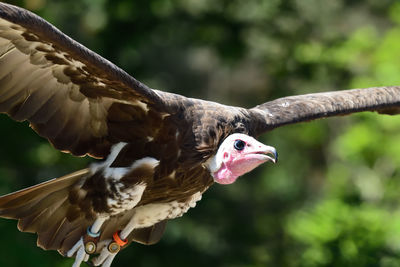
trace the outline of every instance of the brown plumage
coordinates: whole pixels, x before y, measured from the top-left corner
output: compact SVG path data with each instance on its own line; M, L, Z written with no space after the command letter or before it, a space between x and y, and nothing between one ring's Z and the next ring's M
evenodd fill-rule
M234 133L241 133L256 137L264 132L281 126L315 119L364 111L375 111L396 115L400 110L400 87L386 87L340 91L287 97L268 102L250 109L228 106L150 89L108 61L73 40L39 17L23 9L0 2L0 111L19 121L28 120L32 128L40 135L48 139L57 149L79 156L87 155L105 160L86 169L0 198L0 216L19 220L18 226L21 231L38 233L38 245L45 249L54 249L65 255L78 241L98 218L107 218L101 228L100 242L109 240L114 232L127 226L133 217L139 216L135 223L136 227L129 235L128 240L152 245L161 238L167 220L182 215L214 181L207 162L217 153L218 148L225 138ZM144 208L158 210L149 224ZM168 207L166 214L159 209Z

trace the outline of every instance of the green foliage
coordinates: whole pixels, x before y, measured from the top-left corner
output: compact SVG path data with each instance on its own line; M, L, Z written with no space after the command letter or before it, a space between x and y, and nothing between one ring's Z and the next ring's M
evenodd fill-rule
M400 84L400 5L398 1L289 0L91 0L71 1L49 0L9 1L28 8L47 19L67 34L118 65L138 79L154 88L246 107L287 95L360 87ZM159 244L148 247L134 244L122 251L115 261L114 266L257 266L376 266L389 267L400 266L400 118L368 113L279 128L261 137L262 141L277 148L280 155L280 163L261 167L229 186L212 186L198 206L183 217L169 222L165 236ZM4 194L84 167L92 160L84 158L75 158L56 151L25 124L16 123L1 114L0 193ZM69 266L73 260L63 258L55 252L46 252L36 247L35 235L17 232L15 221L0 220L0 266Z
M350 205L338 199L327 199L318 203L315 207L296 212L290 217L287 226L287 230L289 234L295 241L299 242L299 248L296 252L296 261L295 266L386 266L382 265L389 260L393 263L400 264L400 260L397 255L400 251L398 246L399 238L399 212L392 213L379 206L368 204L354 205Z

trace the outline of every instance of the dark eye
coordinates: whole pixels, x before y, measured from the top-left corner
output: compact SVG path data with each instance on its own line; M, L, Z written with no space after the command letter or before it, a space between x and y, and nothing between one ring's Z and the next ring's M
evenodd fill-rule
M245 147L246 143L244 141L240 140L235 140L234 144L234 148L239 151L243 150Z

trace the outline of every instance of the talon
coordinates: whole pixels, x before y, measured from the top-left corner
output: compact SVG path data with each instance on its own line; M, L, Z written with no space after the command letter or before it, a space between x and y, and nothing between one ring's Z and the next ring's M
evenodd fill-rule
M100 229L102 225L107 218L103 217L101 218L97 218L93 224L93 225L88 227L86 232L68 252L66 253L68 257L73 257L75 254L75 260L72 267L79 267L82 262L87 262L91 254L95 253L97 249L97 244L99 241L101 233Z
M71 256L75 255L75 260L72 266L73 267L79 267L83 260L85 262L86 254L83 248L83 240L82 238L67 252L67 256L69 257L73 257Z

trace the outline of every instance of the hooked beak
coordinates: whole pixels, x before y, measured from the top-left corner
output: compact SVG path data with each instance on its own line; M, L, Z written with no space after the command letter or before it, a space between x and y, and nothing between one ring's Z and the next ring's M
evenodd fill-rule
M258 143L260 144L256 147L255 147L246 153L247 154L247 158L251 158L251 159L260 161L261 162L265 162L270 161L274 163L277 163L278 159L278 154L275 148L274 147L265 145L261 143Z
M272 161L270 162L277 163L278 161L278 154L275 148L271 146L268 146L264 145L263 150L255 153L260 154L266 155L264 156L267 157L267 161Z

